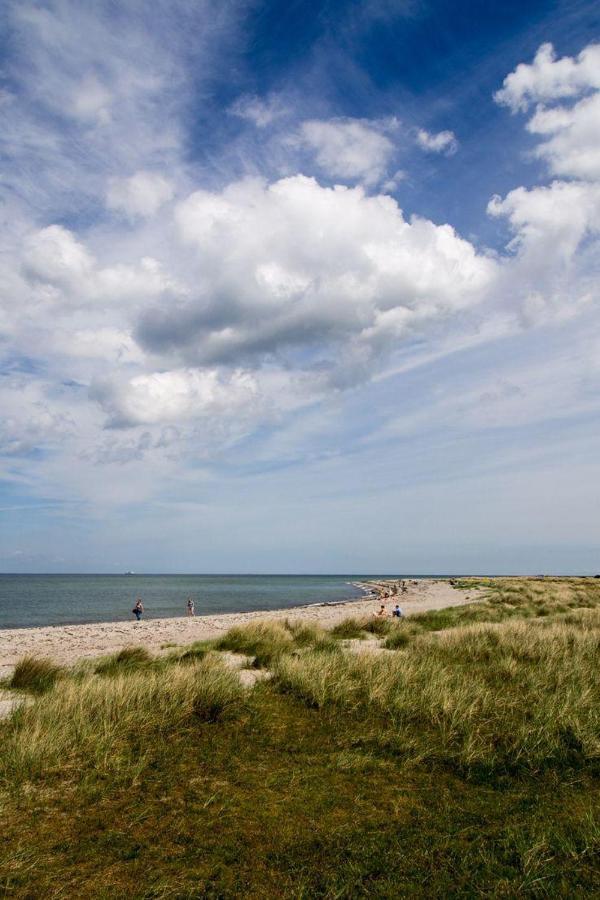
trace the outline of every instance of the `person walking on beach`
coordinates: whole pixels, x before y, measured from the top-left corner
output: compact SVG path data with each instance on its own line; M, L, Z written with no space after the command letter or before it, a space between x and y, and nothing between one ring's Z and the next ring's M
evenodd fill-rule
M137 598L135 605L132 611L132 613L136 616L136 620L139 622L141 618L144 611L143 603L141 598Z
M187 601L187 613L188 617L192 617L195 616L195 606L194 601L192 597L189 597Z

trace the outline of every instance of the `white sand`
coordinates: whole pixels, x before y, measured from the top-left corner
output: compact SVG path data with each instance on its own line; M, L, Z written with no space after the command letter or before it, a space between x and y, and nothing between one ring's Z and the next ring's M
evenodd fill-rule
M95 657L115 652L127 646L138 645L155 652L165 649L165 644L185 645L194 641L217 637L232 627L252 621L282 619L310 621L327 628L348 617L362 618L374 614L379 610L380 602L375 596L334 604L320 604L277 610L204 616L154 619L145 616L140 623L133 621L11 629L0 629L0 678L9 675L17 661L26 654L49 658L59 663L71 664L80 659ZM389 615L395 602L399 602L405 615L462 604L477 599L477 590L458 590L444 580L421 579L416 582L409 581L407 594L387 599L386 608ZM370 586L375 590L384 582L370 582Z

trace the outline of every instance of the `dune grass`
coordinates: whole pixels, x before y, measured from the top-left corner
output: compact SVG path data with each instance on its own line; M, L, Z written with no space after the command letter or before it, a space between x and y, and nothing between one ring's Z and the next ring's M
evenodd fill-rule
M153 659L149 652L143 647L132 646L124 648L115 654L99 661L95 668L95 673L103 675L116 675L121 674L126 671L131 671L149 667L153 663Z
M487 897L599 896L597 859L600 852L600 689L597 675L600 646L599 588L581 580L514 580L479 587L480 602L438 614L392 623L381 637L393 650L354 654L342 642L367 634L363 622L343 624L332 634L312 625L281 621L235 629L217 643L224 649L257 657L274 675L249 692L206 644L191 645L155 660L132 650L74 672L62 669L52 685L0 724L0 894L12 897L218 897L222 898Z
M20 707L14 714L3 740L0 762L0 776L19 781L75 767L82 773L90 769L114 773L124 769L128 778L136 776L144 766L153 741L166 739L175 731L195 721L213 722L233 711L241 703L243 692L237 677L216 658L209 658L191 666L173 666L165 670L123 670L107 679L92 675L64 680L32 705Z
M11 688L36 694L42 694L51 689L63 674L64 670L50 660L26 656L17 663L8 685Z
M328 705L384 715L385 726L380 741L418 759L442 760L466 773L501 774L522 769L534 773L546 766L600 765L600 683L596 675L600 637L600 612L577 615L571 623L511 622L498 625L473 625L430 636L420 635L400 653L379 655L344 655L334 659L315 652L300 657L280 656L275 667L275 684L285 693L290 693L319 708Z
M215 642L215 649L248 655L254 658L254 666L258 668L267 668L273 665L279 657L305 647L318 648L323 651L335 649L335 643L330 634L323 629L311 623L283 621L263 621L233 628L222 637Z

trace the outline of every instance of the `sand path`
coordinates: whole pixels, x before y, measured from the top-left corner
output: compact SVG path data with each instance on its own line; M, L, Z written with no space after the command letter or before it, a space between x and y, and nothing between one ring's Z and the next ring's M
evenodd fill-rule
M49 658L59 663L71 664L80 659L95 657L115 652L126 646L141 645L154 652L164 651L166 645L184 645L199 640L217 637L232 627L253 621L282 619L310 621L327 628L348 617L362 618L376 613L380 605L377 595L334 604L330 603L276 610L204 616L154 619L146 618L139 623L132 621L11 629L0 629L0 678L9 675L18 659L27 654ZM420 579L408 582L408 591L401 596L388 599L385 604L389 613L395 602L399 602L406 616L428 610L460 605L477 599L477 591L456 589L444 580ZM375 590L382 582L369 582L369 586Z

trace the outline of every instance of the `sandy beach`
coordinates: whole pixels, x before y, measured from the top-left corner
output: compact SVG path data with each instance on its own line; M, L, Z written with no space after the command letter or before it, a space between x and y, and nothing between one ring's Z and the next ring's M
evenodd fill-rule
M173 618L144 618L141 622L127 621L0 630L0 678L8 675L18 660L26 654L48 658L63 664L73 664L78 660L115 652L126 646L141 645L153 652L164 650L166 645L183 645L199 640L217 637L232 627L252 621L282 619L311 621L327 628L350 616L363 617L375 614L379 610L381 593L388 591L389 582L368 582L363 585L370 592L363 598L337 603L312 604L307 606L275 610ZM405 615L462 604L476 599L477 591L454 588L447 580L421 579L407 581L407 593L385 600L388 614L395 602L399 602Z

